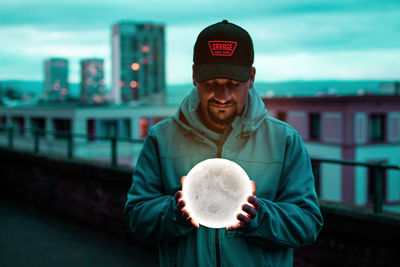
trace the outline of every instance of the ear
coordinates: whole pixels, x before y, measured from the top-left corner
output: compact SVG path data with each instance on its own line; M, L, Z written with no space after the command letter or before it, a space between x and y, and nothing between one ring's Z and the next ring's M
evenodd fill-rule
M194 70L194 65L192 65L192 81L194 86L197 86L197 82L195 81Z
M255 67L252 67L251 71L251 75L249 81L249 85L250 87L248 88L253 88L255 77L256 71Z

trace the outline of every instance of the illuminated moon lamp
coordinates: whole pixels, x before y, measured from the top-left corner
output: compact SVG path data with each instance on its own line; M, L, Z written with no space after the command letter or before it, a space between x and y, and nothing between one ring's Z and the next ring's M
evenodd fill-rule
M250 179L244 170L236 163L226 159L218 158L213 158L202 161L193 167L189 172L183 184L183 198L186 203L186 209L194 221L209 228L222 228L236 224L238 221L236 217L238 213L244 213L241 209L242 205L247 202L246 198L252 194L252 187Z

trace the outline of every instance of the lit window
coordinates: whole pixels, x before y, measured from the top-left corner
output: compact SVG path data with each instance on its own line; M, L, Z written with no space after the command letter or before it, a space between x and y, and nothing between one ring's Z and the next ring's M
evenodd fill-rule
M141 51L144 53L146 53L150 51L150 46L146 45L142 45L141 47Z
M144 139L147 135L148 130L149 126L149 122L147 118L141 118L139 122L139 134L140 138Z
M102 101L102 99L100 95L96 94L95 93L92 97L92 100L96 103L101 103Z
M139 70L140 68L140 64L136 62L131 64L131 69L135 71Z
M130 84L131 88L136 88L138 85L139 84L135 81L131 81Z
M120 87L125 87L125 82L124 81L120 81L119 85L120 83Z

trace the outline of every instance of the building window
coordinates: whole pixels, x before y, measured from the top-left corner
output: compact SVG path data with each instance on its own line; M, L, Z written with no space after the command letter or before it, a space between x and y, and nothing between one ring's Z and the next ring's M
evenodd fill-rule
M40 135L38 136L45 136L46 134L45 129L46 131L46 120L43 118L32 118L31 121L32 129L32 133L35 134L36 132Z
M87 122L87 139L88 141L92 141L96 140L96 121L93 119L88 119Z
M108 137L118 137L118 124L117 120L103 120L101 124L101 136Z
M7 125L6 123L7 121L7 117L5 116L1 116L0 119L0 133L4 133L7 129Z
M140 138L144 139L147 135L149 128L149 122L148 118L141 118L139 121L139 134Z
M312 170L314 178L315 189L318 197L320 196L320 185L321 169L320 170L321 163L318 161L312 161Z
M368 183L367 187L368 197L368 203L373 203L374 198L374 194L376 186L376 181L374 178L376 174L376 169L371 167L369 167L368 170ZM383 201L386 202L387 200L387 189L386 191L387 185L387 173L386 169L382 169L378 171L382 172L381 173L382 184L383 190Z
M14 132L15 132L22 136L25 135L25 119L22 117L13 117L12 120L12 125Z
M372 142L381 142L385 140L385 126L386 124L385 119L385 115L383 114L371 114L369 117L369 140Z
M123 119L122 122L122 130L121 137L124 138L131 138L131 123L130 119Z
M316 113L311 113L309 116L309 127L310 139L313 140L319 140L320 138L320 114Z
M57 139L62 139L67 138L70 133L71 135L71 120L67 119L54 119L53 122L53 127L55 132L54 137Z
M286 112L278 111L280 112L277 112L276 118L279 120L286 122Z

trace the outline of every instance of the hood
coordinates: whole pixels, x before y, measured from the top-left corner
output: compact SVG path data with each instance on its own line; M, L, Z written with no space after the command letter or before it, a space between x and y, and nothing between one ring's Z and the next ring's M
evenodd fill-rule
M245 105L244 110L241 116L237 116L232 123L233 130L232 134L238 135L242 137L246 137L252 134L261 124L267 113L264 103L254 88L251 88ZM213 139L213 132L207 128L200 120L196 111L200 103L196 86L183 100L179 109L174 118L180 125L190 132L199 134L206 137Z

